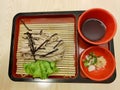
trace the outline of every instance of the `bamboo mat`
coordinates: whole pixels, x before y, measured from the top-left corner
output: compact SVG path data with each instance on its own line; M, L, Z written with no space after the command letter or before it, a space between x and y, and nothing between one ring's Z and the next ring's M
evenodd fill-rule
M65 51L64 55L63 60L61 60L57 62L57 66L59 69L59 71L51 75L52 76L75 76L76 73L74 55L75 57L75 49L74 34L74 23L53 23L49 24L50 23L46 24L26 24L27 26L28 27L33 30L33 32L39 33L41 29L44 30L44 31L50 33L48 32L55 34L53 33L58 33L60 37L61 37L64 42L65 46ZM20 59L20 53L17 53L17 69L16 74L26 74L23 68L23 64L27 62L31 62L35 60L25 60L21 57ZM23 24L21 24L20 27L19 37L18 44L18 52L22 44L24 44L24 42L23 42L21 37L23 36L23 32L24 34L27 30Z

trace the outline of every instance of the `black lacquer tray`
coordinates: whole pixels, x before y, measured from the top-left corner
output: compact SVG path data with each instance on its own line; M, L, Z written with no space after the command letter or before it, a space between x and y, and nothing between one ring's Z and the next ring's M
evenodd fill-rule
M114 81L116 77L116 69L113 75L108 79L104 81L99 82L93 81L89 79L84 75L80 69L79 59L82 52L83 51L87 48L93 45L87 43L83 40L81 38L78 33L77 29L78 17L85 11L65 11L63 12L41 12L21 13L18 14L14 17L13 22L12 32L11 45L10 56L9 69L8 73L11 80L16 81L34 82L38 82L53 83L110 83ZM22 19L25 19L26 21L26 23L72 23L70 22L74 23L74 36L75 52L75 59L74 57L75 63L75 69L76 71L75 76L68 77L60 76L52 76L47 79L43 80L42 80L38 78L26 77L22 77L18 74L16 74L16 70L17 66L16 65L17 61L16 57L17 45L18 41L19 29L20 22L18 22ZM111 41L105 44L99 46L104 47L111 51L114 56L114 44L112 39Z

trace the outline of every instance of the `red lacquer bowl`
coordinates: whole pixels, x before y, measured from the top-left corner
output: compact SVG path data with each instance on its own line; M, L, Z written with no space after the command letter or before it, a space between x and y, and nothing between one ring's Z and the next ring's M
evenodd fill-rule
M79 17L78 22L78 31L80 35L82 38L83 39L87 42L93 44L97 45L106 43L110 41L114 36L116 32L117 26L116 20L115 19L113 15L107 11L103 9L99 8L92 8L94 9L90 9L86 11ZM92 18L97 19L101 21L105 24L106 28L106 31L104 37L101 37L103 38L97 41L92 41L88 39L82 34L81 29L83 24L87 19L91 19Z
M82 52L80 59L80 67L82 71L85 75L86 76L90 79L96 81L102 81L107 79L111 77L115 70L116 62L115 64L115 59L111 52L107 49L99 46L93 46L86 49L86 50ZM88 71L88 68L84 66L83 60L84 62L86 55L87 55L91 52L92 52L96 54L96 56L102 56L106 59L106 63L105 67L98 70L90 71L92 72Z

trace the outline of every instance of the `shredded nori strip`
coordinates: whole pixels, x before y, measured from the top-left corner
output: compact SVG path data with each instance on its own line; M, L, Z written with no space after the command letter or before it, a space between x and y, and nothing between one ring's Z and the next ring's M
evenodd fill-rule
M35 60L36 60L35 55L35 53L36 47L34 47L35 43L33 40L32 34L28 32L27 33L23 33L27 35L27 37L29 44L30 50L34 59Z
M23 20L21 20L22 24L25 26L28 31L32 31L32 29L29 29L26 24L25 24Z
M53 48L55 49L63 40L60 40Z
M57 49L52 50L54 51L47 52L49 53L42 55L38 55L41 57L46 57L46 56L55 52L59 50Z
M42 48L42 46L47 44L50 40L51 38L59 34L55 33L52 35L46 40L41 44L40 44L38 48L37 48L34 46L35 44L34 40L38 40L38 37L37 39L31 35L34 33L27 32L23 34L27 35L27 37L23 37L23 39L28 39L28 45L30 48L31 53L35 61L36 61L35 55L36 57L35 53L40 49L44 49L46 48ZM59 44L62 40L61 40L54 46L54 50L51 51L46 54L42 55L38 55L41 57L46 57L46 56L51 54L59 50L57 49L59 48L55 49ZM21 21L22 23L28 31L32 31L32 29L29 29L26 25L22 19ZM42 29L39 34L40 35L42 35L43 31Z
M42 35L43 31L42 29L39 34Z
M50 40L45 40L35 51L35 52L39 50L43 45L49 41Z
M36 50L37 52L43 45L47 46L46 45L50 40L50 39L56 35L59 35L56 33L52 35L39 46Z

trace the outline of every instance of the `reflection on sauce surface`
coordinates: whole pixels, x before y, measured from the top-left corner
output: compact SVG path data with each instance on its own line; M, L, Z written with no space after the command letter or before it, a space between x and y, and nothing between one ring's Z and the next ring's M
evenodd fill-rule
M88 19L83 23L82 28L82 32L84 36L88 39L92 41L97 41L101 39L103 38L101 37L104 37L106 31L106 27L104 23L101 21L97 19L91 18L92 19Z

